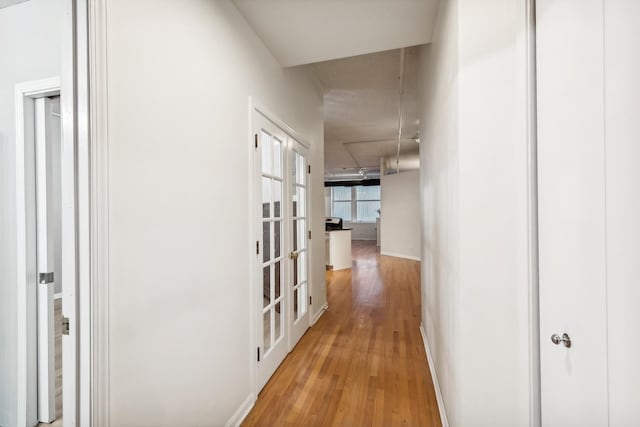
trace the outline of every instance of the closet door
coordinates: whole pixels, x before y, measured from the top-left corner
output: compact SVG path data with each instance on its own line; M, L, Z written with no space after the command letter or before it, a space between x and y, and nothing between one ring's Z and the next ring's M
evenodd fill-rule
M256 212L258 234L256 245L257 267L257 295L258 365L258 390L262 389L289 351L287 338L289 323L287 317L289 301L285 287L286 268L285 263L287 254L284 243L287 204L284 202L285 180L285 155L287 135L258 112L254 112L254 129L256 141L256 155L255 192L257 201Z
M607 381L607 292L605 206L605 157L603 33L603 0L538 0L536 14L537 38L538 138L540 304L541 407L542 426L608 426Z

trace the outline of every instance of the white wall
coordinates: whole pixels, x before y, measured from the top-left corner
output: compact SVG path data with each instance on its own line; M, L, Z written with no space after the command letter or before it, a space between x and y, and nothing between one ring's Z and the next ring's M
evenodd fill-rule
M61 40L62 4L61 0L32 0L28 2L0 9L0 237L0 311L0 426L14 425L16 421L17 366L16 303L16 242L15 141L14 90L15 83L52 77L60 75L61 61Z
M436 372L444 405L443 409L451 426L460 426L461 386L460 353L460 311L459 296L461 288L459 266L459 204L458 79L458 0L442 1L432 43L421 51L421 98L423 102L420 155L421 167L420 187L422 210L422 261L421 265L422 291L422 321L433 360L432 370Z
M250 367L255 361L255 348L250 348L249 288L253 275L247 267L252 252L248 198L250 163L248 110L249 96L253 96L311 142L313 232L312 249L318 261L312 266L313 316L326 301L324 282L324 226L322 94L314 79L301 69L282 69L229 1L107 1L109 180L110 411L111 425L223 425L251 394Z
M348 228L352 228L352 240L368 240L366 241L376 240L376 223L363 223L345 222L344 227Z
M381 213L380 217L381 227L381 254L419 260L421 256L421 243L420 202L419 182L420 172L416 170L389 175L382 175L381 180Z
M423 143L421 149L422 170L421 187L423 210L423 321L450 424L458 426L517 426L529 424L530 409L528 296L527 181L527 95L526 0L443 0L432 46L426 49L422 73L426 81L423 88L424 112L421 128Z

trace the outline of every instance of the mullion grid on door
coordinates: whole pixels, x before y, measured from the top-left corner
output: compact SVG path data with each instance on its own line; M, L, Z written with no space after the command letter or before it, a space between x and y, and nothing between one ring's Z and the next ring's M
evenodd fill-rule
M283 144L279 139L262 130L261 140L262 150L262 169L261 173L262 201L262 265L263 284L262 288L263 302L262 318L263 326L262 346L266 356L284 336L283 320L284 296L282 289L284 279L283 274L284 256L282 243L284 234L283 195L284 183L282 174L283 154ZM268 270L268 278L269 282L268 301L265 306L264 284L266 267ZM267 315L269 324L269 339L265 341L265 315ZM276 329L276 309L279 304L279 330ZM276 240L276 225L279 225L279 236ZM275 296L277 284L280 291L279 296ZM265 242L265 235L268 236L268 242ZM268 201L264 198L268 193ZM276 257L276 248L279 252ZM280 197L275 197L278 192ZM278 269L280 274L275 274Z
M298 258L293 261L293 294L292 294L294 309L294 324L302 318L307 313L308 267L308 252L307 241L308 219L307 201L308 199L306 176L306 158L294 150L292 162L293 166L292 174L293 182L291 187L293 196L295 196L295 201L292 205L292 216L294 232L292 240L294 251L298 253Z

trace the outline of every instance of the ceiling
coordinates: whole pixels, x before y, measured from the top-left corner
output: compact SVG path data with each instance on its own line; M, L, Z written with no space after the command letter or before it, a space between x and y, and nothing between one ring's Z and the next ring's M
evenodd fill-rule
M349 179L357 177L362 168L370 177L379 174L380 159L397 155L400 93L402 83L402 128L401 155L416 157L419 145L412 139L418 134L419 107L418 102L418 70L420 47L411 47L403 49L398 49L309 65L324 87L325 151L325 175L327 179Z
M285 67L319 62L428 43L431 37L439 0L234 0L235 5L279 62Z
M29 0L0 0L0 9L5 8L10 6L28 1Z

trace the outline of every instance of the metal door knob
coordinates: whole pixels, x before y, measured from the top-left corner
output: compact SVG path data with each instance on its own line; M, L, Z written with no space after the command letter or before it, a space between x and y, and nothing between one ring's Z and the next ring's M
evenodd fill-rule
M563 343L565 347L570 348L571 346L571 340L568 334L564 333L561 338L558 334L554 334L551 336L551 340L554 344L558 345L561 343Z

